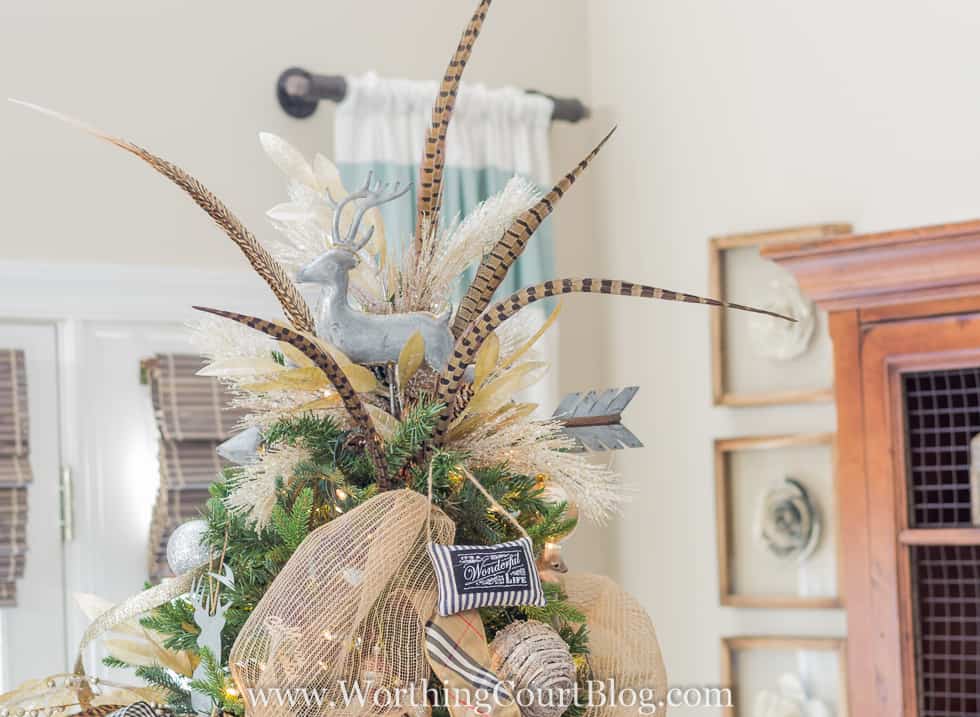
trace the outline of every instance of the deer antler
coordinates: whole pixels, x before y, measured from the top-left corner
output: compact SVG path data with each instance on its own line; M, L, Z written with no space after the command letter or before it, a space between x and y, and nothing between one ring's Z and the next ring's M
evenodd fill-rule
M435 231L438 225L438 217L441 204L442 177L445 161L446 133L453 113L460 81L467 62L486 16L491 0L482 0L464 31L454 54L449 63L433 107L431 123L426 135L419 175L419 192L417 202L417 215L415 231L416 249L422 246L424 231Z
M203 307L195 306L197 310L228 318L248 326L276 339L291 344L312 360L325 375L336 390L354 423L364 434L367 453L375 469L378 485L381 490L389 490L394 486L388 476L387 463L381 447L381 440L362 401L333 357L305 335L269 321L258 318L232 312Z
M615 131L615 126L590 153L569 173L558 182L549 193L536 204L516 218L493 248L483 259L472 282L460 304L454 319L452 330L455 337L460 337L471 323L490 303L494 293L506 276L511 265L520 257L533 234L548 215L553 211L555 206L589 165Z
M203 577L199 577L194 579L191 586L190 591L187 596L188 601L196 608L202 610L204 609L204 597L203 593L204 587Z
M466 367L472 363L477 352L491 332L506 320L530 304L549 297L569 293L598 293L702 304L757 313L792 321L796 319L767 310L644 285L617 280L589 278L574 279L569 278L549 281L522 289L484 311L458 339L448 365L438 379L437 390L437 400L445 406L437 421L432 440L438 446L448 429L456 394L462 381Z
M297 330L315 334L315 321L305 301L282 267L232 212L213 194L195 178L177 166L128 141L104 133L77 120L39 106L16 100L11 101L71 124L140 158L187 193L215 222L240 249L255 271L262 277L278 299L286 316Z
M399 181L389 184L383 184L379 179L375 184L373 171L369 171L364 186L337 202L327 189L326 194L326 201L333 211L333 240L336 246L344 246L356 253L366 245L373 235L375 227L371 226L365 234L358 238L361 223L367 211L404 195L411 187L410 183L403 187ZM366 200L359 204L346 235L342 235L341 226L342 214L347 205L360 200Z

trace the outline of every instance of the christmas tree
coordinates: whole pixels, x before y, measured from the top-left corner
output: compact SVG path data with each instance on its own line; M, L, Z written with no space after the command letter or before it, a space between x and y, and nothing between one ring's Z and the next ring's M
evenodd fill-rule
M82 645L111 633L126 635L109 644L108 667L132 669L146 686L100 696L80 659L75 675L48 685L63 701L66 689L83 709L102 703L122 708L148 696L174 713L227 714L384 714L391 705L338 706L337 681L366 682L375 697L381 689L423 690L415 712L463 708L434 698L438 686L502 687L501 713L517 714L516 689L545 687L558 695L519 707L525 717L575 716L574 688L592 679L619 678L665 686L665 674L651 623L639 606L608 579L568 572L559 548L581 517L603 521L623 499L614 474L582 453L584 447L618 448L638 443L618 420L635 389L567 396L554 418L540 418L536 406L518 397L548 369L535 344L556 320L559 309L540 325L524 309L540 300L578 291L724 306L718 301L614 279L555 279L497 300L494 293L537 229L599 153L611 133L546 195L518 177L461 221L439 221L446 138L461 76L491 1L483 0L464 32L434 104L418 179L415 234L401 255L389 250L378 206L398 200L408 188L373 179L348 192L331 162L319 154L309 161L278 136L261 135L262 147L287 177L289 200L268 213L280 236L261 244L221 201L182 169L133 143L89 130L143 160L184 190L238 246L275 294L287 319L282 323L209 308L197 329L208 374L228 383L247 414L242 432L221 448L234 464L215 481L201 524L174 533L171 564L178 576L104 612L88 631ZM330 702L270 704L254 690L313 687ZM26 688L1 701L42 711L57 701ZM290 278L322 287L315 316ZM451 303L464 269L479 267L454 313Z
M133 667L139 677L164 689L167 702L178 712L190 711L190 689L206 691L220 710L241 715L245 708L226 668L231 647L241 628L283 566L311 531L376 496L379 488L370 463L352 435L329 416L304 415L275 422L265 435L266 451L288 454L286 468L265 467L251 471L281 473L272 478L271 510L262 514L258 527L251 513L228 506L239 506L260 479L250 478L248 469L231 469L212 487L205 517L207 528L204 543L210 556L233 569L234 589L212 580L217 599L229 601L222 641L224 652L210 670L208 681L184 682L163 666L133 666L113 657L106 658L108 666ZM458 472L466 454L439 450L431 458L434 503L456 523L456 541L462 544L492 545L519 537L512 525L495 511L485 496ZM530 534L537 552L573 531L577 519L568 516L569 502L548 500L545 477L516 474L502 465L474 469L473 474L502 508L515 515ZM554 627L566 642L572 655L584 657L588 650L588 636L582 613L566 602L559 582L545 582L546 606L485 607L481 612L490 639L499 629L517 620L535 619ZM410 488L426 494L428 470L406 464L431 434L440 405L422 400L409 408L385 447L386 462L392 474L403 473ZM164 647L211 661L214 657L200 655L192 603L180 598L161 607L141 620L143 626L165 637Z

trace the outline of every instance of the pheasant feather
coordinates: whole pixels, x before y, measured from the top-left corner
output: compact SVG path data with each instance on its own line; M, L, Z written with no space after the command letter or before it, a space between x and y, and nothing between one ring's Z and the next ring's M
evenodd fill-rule
M195 178L176 165L153 154L147 150L126 140L114 137L67 116L27 102L11 100L13 102L66 122L114 145L140 158L183 190L202 208L240 249L253 268L265 281L278 299L286 316L297 330L312 334L315 330L314 319L305 301L282 267L232 212L220 200Z
M513 315L532 303L550 297L570 293L598 293L694 303L758 313L792 321L796 319L767 310L629 282L616 280L589 278L553 280L522 289L484 311L457 340L447 367L437 381L437 400L445 406L453 406L453 399L460 386L467 366L473 363L475 355L492 331ZM451 411L443 409L433 435L434 442L438 445L443 440L451 419Z
M529 209L516 218L483 260L457 311L452 328L453 335L458 338L491 302L493 294L505 278L511 265L520 257L531 237L543 221L553 210L555 206L589 165L615 131L615 126L592 151L569 173L558 182L549 193Z
M337 361L306 335L269 321L233 312L194 306L195 309L233 320L257 330L277 340L290 344L307 356L324 373L339 395L346 409L357 427L364 433L366 450L376 471L378 485L381 490L390 490L393 486L388 476L387 465L381 445L381 440L363 403L346 376Z
M482 0L464 31L457 48L448 66L433 106L431 124L426 134L420 171L415 236L416 245L421 246L425 232L435 231L438 225L445 154L446 135L453 112L462 75L489 8L491 0Z

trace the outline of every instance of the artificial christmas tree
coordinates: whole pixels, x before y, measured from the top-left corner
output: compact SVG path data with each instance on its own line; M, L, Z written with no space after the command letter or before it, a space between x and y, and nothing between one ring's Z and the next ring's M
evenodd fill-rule
M0 698L13 712L104 711L100 703L122 708L150 694L175 714L420 714L439 708L460 716L470 702L438 699L438 686L495 690L499 714L552 715L582 713L571 684L613 678L663 691L666 678L651 623L634 601L605 579L567 572L558 547L581 516L602 520L623 500L615 475L583 454L583 448L638 445L618 416L636 389L570 396L554 418L542 419L516 396L548 368L535 354L535 343L555 319L534 327L521 309L542 299L571 292L611 294L724 306L718 301L623 281L587 278L550 280L495 302L494 293L539 226L597 155L609 135L545 196L517 178L462 221L439 222L446 137L462 73L491 3L483 0L463 34L436 99L419 174L415 236L399 259L388 248L378 206L402 197L407 188L372 180L348 194L334 166L319 154L310 162L277 136L262 135L264 150L288 178L289 200L268 213L281 236L264 247L214 195L180 168L127 141L92 132L144 160L186 192L241 249L281 302L285 323L209 308L197 331L207 362L202 372L226 381L247 413L242 431L221 452L237 463L213 484L200 545L179 547L179 576L104 612L87 632L82 646L113 632L128 637L106 664L132 668L148 687L103 693L79 660L75 675L27 687ZM321 303L314 315L289 276L321 285ZM449 303L462 271L477 263L477 273L455 313ZM522 707L521 688L550 685L560 693L549 708L540 693ZM348 699L347 687L363 687L360 701ZM602 639L590 640L593 618Z

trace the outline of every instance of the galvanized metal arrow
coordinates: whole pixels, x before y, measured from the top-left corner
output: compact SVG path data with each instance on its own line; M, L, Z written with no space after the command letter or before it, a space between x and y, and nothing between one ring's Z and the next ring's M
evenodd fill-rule
M563 433L574 439L580 447L580 451L602 451L643 446L642 442L627 428L621 423L621 414L639 389L638 385L619 389L611 389L567 394L561 401L553 414L553 418L563 423Z

